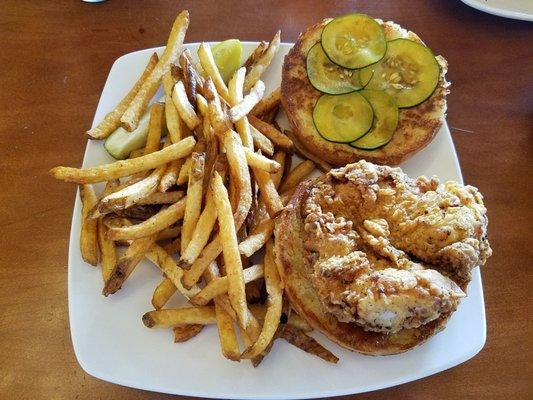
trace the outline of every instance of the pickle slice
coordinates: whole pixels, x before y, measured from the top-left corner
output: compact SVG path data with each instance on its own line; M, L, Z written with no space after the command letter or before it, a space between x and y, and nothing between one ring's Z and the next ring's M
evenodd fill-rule
M237 39L228 39L213 46L212 49L213 57L223 79L225 83L228 83L236 70L240 67L241 63L242 47L241 42Z

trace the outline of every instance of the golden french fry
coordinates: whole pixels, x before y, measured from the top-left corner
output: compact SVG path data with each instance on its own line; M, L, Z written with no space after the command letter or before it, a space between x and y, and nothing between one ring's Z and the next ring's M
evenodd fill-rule
M203 69L212 80L217 90L220 95L224 100L229 101L229 96L228 89L225 84L216 64L211 51L210 45L202 42L198 49L198 57Z
M337 363L338 359L335 355L325 348L313 338L307 335L302 331L294 326L286 324L278 330L278 335L286 341L308 353L315 355L331 363Z
M260 116L259 119L260 119L267 123L274 125L274 127L280 131L281 131L281 129L277 123L276 120L277 116L279 112L279 106L275 107L273 107L269 112Z
M178 237L180 235L181 231L181 226L174 226L176 227L172 227L161 230L158 234L157 239L158 240L174 239Z
M261 116L267 115L272 110L280 106L281 98L281 92L279 87L273 91L268 95L259 101L256 105L250 112L250 114L255 116L261 119Z
M156 53L153 53L150 58L148 63L140 77L124 98L120 101L113 111L109 112L99 124L85 133L92 139L105 139L120 126L120 119L141 87L144 83L155 67L159 59Z
M239 120L246 116L261 99L264 93L265 89L264 83L260 80L258 80L247 95L230 109L228 112L229 119L234 123Z
M184 162L180 170L176 183L178 185L182 185L188 182L190 167L191 167L192 159L191 157L188 157Z
M99 218L97 222L98 234L98 241L100 252L100 262L102 270L102 275L104 282L107 282L116 264L117 260L116 250L115 247L115 243L107 238L106 234L108 229L104 223L103 218Z
M271 218L275 218L284 208L283 204L277 190L276 189L271 176L269 173L264 171L257 168L252 168L257 183L261 194L261 198L264 202L267 210Z
M221 239L223 255L228 279L228 293L231 304L238 318L240 325L247 331L250 329L254 331L252 337L257 335L258 324L254 317L250 313L247 307L245 291L245 286L241 260L238 248L237 237L232 213L227 191L219 174L215 171L211 184L211 188L217 210L219 225L219 232Z
M233 324L233 320L231 317L218 302L215 302L216 323L219 335L219 339L221 344L221 350L224 357L231 360L236 361L240 361L240 355L239 346Z
M182 325L195 324L207 325L216 323L215 311L214 307L207 306L205 307L192 307L177 309L168 309L149 311L143 315L142 320L145 326L149 328L164 328Z
M184 216L186 197L166 208L163 209L153 216L146 220L136 225L121 227L113 227L109 229L108 234L109 238L113 240L122 240L135 239L155 234L164 229L174 224Z
M177 109L172 99L172 93L175 83L170 70L163 77L163 85L165 89L165 112L166 124L171 142L176 143L188 135L188 129L184 122L181 119Z
M177 326L173 328L174 334L174 343L181 343L189 340L197 335L204 327L204 325L194 324L189 324L191 325Z
M162 194L174 185L176 184L179 172L183 164L183 159L179 159L173 161L168 164L163 175L160 180L158 187L159 192Z
M80 249L82 257L89 264L96 266L98 262L98 251L99 253L97 234L97 220L90 218L90 213L97 203L97 198L94 189L91 185L80 186L80 195L82 203L82 223L80 235Z
M181 118L185 123L189 129L193 130L195 128L200 124L200 120L195 111L192 105L189 101L187 96L183 82L179 80L174 87L172 99L175 106Z
M181 68L185 90L187 94L189 101L196 111L197 105L196 101L197 89L197 85L198 83L194 69L192 65L184 54L181 54L179 60Z
M212 280L196 295L190 299L191 304L198 306L207 304L214 298L228 291L228 276L219 277ZM258 264L243 270L244 282L248 283L263 277L263 265Z
M147 139L144 151L144 155L152 153L158 150L160 146L161 136L164 114L164 110L165 106L160 103L155 102L152 106L150 112L149 130L148 131Z
M146 108L150 99L151 99L158 89L162 76L170 69L170 65L176 60L181 50L186 31L189 24L189 15L188 11L183 11L177 17L172 27L166 47L159 61L148 77L143 83L139 90L122 116L120 120L122 126L127 130L131 132L136 127L140 117Z
M181 257L178 263L182 268L187 269L195 262L205 247L208 241L217 219L217 214L215 205L211 195L208 194L205 207L200 216L188 244L181 254Z
M209 122L214 131L215 135L220 135L227 131L227 130L231 129L231 123L222 107L222 103L219 95L211 78L210 78L205 81L204 87L206 98L208 102Z
M133 150L130 154L128 158L132 159L135 158L142 156L144 153L144 148L140 148L142 149Z
M216 260L216 259L222 251L222 247L219 235L217 235L209 244L204 247L199 256L189 269L184 271L184 275L183 282L184 286L190 287L197 283L200 278L204 272L212 262Z
M243 101L243 90L244 80L246 72L246 68L242 67L235 72L228 85L230 104L232 106L236 106L239 102ZM235 122L235 127L244 145L251 150L254 151L253 138L250 131L250 125L247 118L245 116Z
M316 165L313 161L309 160L305 160L297 166L286 176L281 185L279 191L283 193L295 188L298 184L307 178L314 170Z
M248 72L245 79L244 88L245 92L251 89L260 78L263 73L267 69L278 50L280 45L280 39L281 31L278 31L270 43L267 48L255 61L248 69Z
M185 196L183 191L168 191L166 192L157 192L150 195L139 200L136 204L139 205L145 205L166 204L171 204L175 203Z
M282 178L283 177L285 168L283 167L274 173L270 174L275 187L278 189L281 182ZM277 162L279 165L284 166L287 158L287 153L281 150L278 150L273 156L273 160Z
M252 151L247 148L244 148L246 159L249 166L253 168L257 168L270 173L275 173L281 169L281 165L277 162Z
M274 153L274 147L271 140L264 135L252 125L248 123L249 127L249 131L253 141L254 145L265 154L272 156Z
M292 140L294 147L295 152L303 158L308 159L314 162L321 171L327 173L332 169L332 166L318 157L309 152L305 147L295 136L290 130L284 130L284 133Z
M262 40L259 44L250 55L244 63L242 67L245 67L247 71L257 60L264 52L267 48L268 47L268 43Z
M248 118L252 126L253 126L273 142L273 143L282 148L291 152L293 148L293 143L286 135L282 133L273 126L261 120L254 116L249 115Z
M117 161L113 163L85 169L81 169L69 167L56 167L49 171L54 178L68 182L81 183L94 183L113 179L131 175L146 170L156 168L167 163L172 160L188 156L192 151L196 142L193 137L188 137L177 143L169 146L161 150L137 158Z
M248 237L239 244L239 252L247 257L251 257L254 253L261 249L270 238L272 236L275 224L273 220L269 218L262 221L255 227L252 230L249 234Z
M201 212L203 194L203 185L205 162L205 154L201 153L193 153L191 157L192 161L189 174L189 178L187 194L187 199L185 205L185 211L183 219L183 223L181 237L181 250L184 252L190 241Z
M109 294L113 294L120 289L125 281L145 255L154 244L158 234L152 234L152 235L132 241L132 242L124 254L120 257L110 275L104 286L103 293L104 296L108 296Z
M169 254L172 254L179 253L181 249L181 239L182 238L178 237L174 239L169 243L163 245L164 250Z
M196 100L199 112L203 119L208 118L208 114L209 110L208 109L208 105L207 101L202 95L197 93L196 98Z
M158 285L154 291L152 298L152 304L155 309L158 310L164 307L164 306L176 291L176 286L165 276L162 281Z
M185 49L180 56L179 63L183 72L184 70L183 76L186 88L189 84L188 79L195 83L196 87L196 92L202 95L204 94L203 87L205 80L198 72L195 68L192 63L192 55L189 49ZM191 88L190 92L188 89L187 93L195 93ZM190 99L191 103L194 103L193 99Z
M280 322L282 309L283 287L274 258L273 241L268 241L266 248L266 252L264 262L264 272L266 288L268 294L267 303L267 308L261 332L256 342L242 353L241 358L252 358L261 354L273 339Z

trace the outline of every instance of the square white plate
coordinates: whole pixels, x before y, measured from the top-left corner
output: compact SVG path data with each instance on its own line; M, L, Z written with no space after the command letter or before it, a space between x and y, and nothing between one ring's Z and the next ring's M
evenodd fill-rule
M84 263L79 250L80 218L81 204L78 196L75 202L69 247L69 309L72 340L76 356L83 369L92 376L118 384L147 390L185 395L216 398L269 399L309 398L351 394L384 388L415 380L452 367L469 359L481 350L486 338L484 303L479 269L474 270L467 297L450 320L446 329L418 348L400 355L384 357L371 357L353 353L336 346L319 333L312 334L341 359L337 365L329 364L294 347L281 340L277 340L272 350L259 367L254 369L249 362L231 362L221 356L216 328L212 325L186 343L174 344L172 330L147 329L141 322L141 316L152 308L150 301L155 287L161 279L161 272L148 262L141 263L119 292L106 298L100 294L103 286L100 270ZM430 145L403 165L404 170L411 176L436 174L444 180L462 181L461 172L449 130L445 125ZM151 53L159 48L139 51L120 57L112 67L99 102L94 121L98 122L125 94L143 69ZM279 86L283 58L292 45L282 44L279 53L263 78L269 91ZM113 161L99 141L89 141L83 163L87 167ZM245 56L251 52L257 43L243 43ZM198 45L190 43L189 47L194 55ZM178 304L176 299L169 306Z

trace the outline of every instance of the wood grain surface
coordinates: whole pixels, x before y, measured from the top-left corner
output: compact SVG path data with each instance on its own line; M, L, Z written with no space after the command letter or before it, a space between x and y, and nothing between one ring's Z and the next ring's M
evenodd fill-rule
M484 195L490 216L489 235L494 254L482 271L488 324L488 338L484 349L476 357L459 366L426 379L393 388L357 396L358 399L520 399L533 398L531 295L532 285L531 260L533 256L531 239L533 138L533 24L499 18L469 8L458 0L332 1L144 1L112 0L95 5L78 1L41 1L1 0L0 13L0 399L164 399L172 397L109 384L85 374L76 361L70 339L67 304L67 249L76 186L53 180L46 172L55 165L80 165L87 142L82 133L90 126L99 97L113 60L126 53L163 44L176 13L183 8L190 9L192 21L186 41L217 40L234 37L244 40L268 39L281 27L284 41L293 42L301 30L322 18L355 10L395 21L419 34L437 52L449 59L449 78L452 82L448 118L466 182L478 187Z

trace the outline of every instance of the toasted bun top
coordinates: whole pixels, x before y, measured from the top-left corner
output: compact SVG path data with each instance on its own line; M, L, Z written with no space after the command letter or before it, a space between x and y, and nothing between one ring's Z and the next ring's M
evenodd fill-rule
M363 159L379 164L388 165L397 165L429 144L444 122L446 111L446 99L449 84L446 80L447 64L445 59L440 56L436 57L441 69L440 79L437 88L431 97L419 105L408 109L400 109L400 116L398 126L393 138L388 144L376 150L368 151L353 148L348 145L329 142L320 136L313 123L312 114L313 107L322 93L315 89L310 83L307 77L306 62L307 53L314 44L320 40L322 29L331 20L325 20L307 29L303 33L285 58L282 73L281 91L282 95L282 104L287 115L295 136L309 151L333 165L340 166ZM385 22L377 20L383 26L387 40L399 38L406 38L422 43L417 35L404 29L392 22Z

